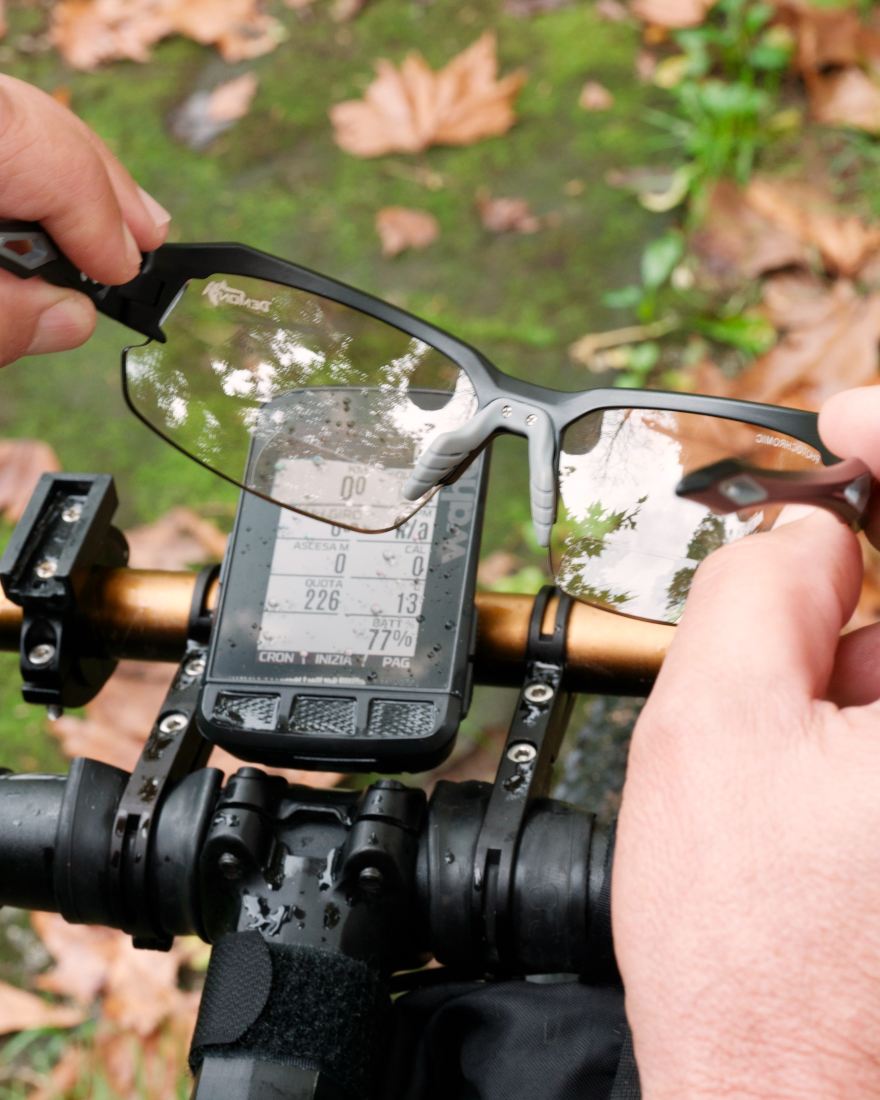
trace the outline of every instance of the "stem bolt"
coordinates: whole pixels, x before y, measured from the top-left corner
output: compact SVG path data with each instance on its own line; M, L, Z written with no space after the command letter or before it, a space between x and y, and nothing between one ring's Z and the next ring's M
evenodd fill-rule
M51 579L56 573L58 568L58 564L57 560L51 558L47 558L40 561L35 568L35 574L40 579Z
M362 869L359 874L358 879L361 888L366 891L374 893L380 890L384 882L384 878L381 871L377 868L373 866L367 866Z
M244 871L244 865L237 855L231 852L224 852L218 859L218 869L223 877L228 880L233 881L243 877Z
M534 745L528 742L522 741L511 745L506 754L509 761L519 764L529 763L533 761L537 755L537 751Z
M72 504L64 509L61 514L61 517L64 522L71 524L76 522L82 517L82 506L79 504Z
M56 647L48 642L34 646L27 654L29 663L35 666L40 667L46 666L55 658L56 652Z
M184 667L184 672L187 676L194 677L199 677L204 673L206 665L205 657L197 656L189 660Z
M159 723L158 728L159 732L165 734L175 734L181 732L188 724L188 718L183 712L171 712L163 717Z
M526 686L523 694L526 701L535 704L543 704L548 702L554 697L554 689L549 685L543 682L535 681Z

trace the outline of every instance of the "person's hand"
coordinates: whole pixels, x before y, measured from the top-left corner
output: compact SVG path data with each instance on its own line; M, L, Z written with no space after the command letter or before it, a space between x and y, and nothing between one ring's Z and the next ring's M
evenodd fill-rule
M164 240L170 216L153 198L140 189L98 137L74 114L37 88L0 74L0 218L40 222L71 261L92 278L102 283L121 284L135 277L140 265L140 252L155 249ZM0 366L24 355L63 350L78 346L90 336L95 324L95 308L85 296L71 290L52 287L38 278L23 281L0 269Z
M612 899L614 937L645 1100L764 1098L768 1100L859 1100L880 1095L880 624L838 638L858 599L863 564L857 538L838 520L819 510L783 526L726 547L701 564L668 657L634 733L618 828ZM823 409L820 424L823 440L840 457L860 457L880 476L880 387L840 393ZM874 515L872 536L880 535L880 516Z

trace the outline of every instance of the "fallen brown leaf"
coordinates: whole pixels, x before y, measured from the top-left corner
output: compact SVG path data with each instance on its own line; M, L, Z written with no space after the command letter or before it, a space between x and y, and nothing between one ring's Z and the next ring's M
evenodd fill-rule
M853 67L841 71L815 77L810 86L810 101L814 118L821 123L857 128L873 133L880 133L880 82L860 69Z
M171 129L176 137L196 149L204 148L220 134L229 129L233 123L247 114L259 84L258 78L252 73L246 73L207 91L198 91L189 96L173 114L171 120Z
M226 536L213 524L191 509L181 506L173 509L156 521L128 530L126 534L130 549L130 564L136 568L157 569L184 569L194 564L220 560L225 552Z
M805 244L818 248L829 273L851 277L858 274L859 270L880 247L880 225L869 225L856 215L841 213L824 193L810 184L792 180L775 180L757 177L749 185L745 193L748 204L761 215Z
M391 257L409 249L423 249L433 242L439 235L439 224L434 216L426 211L397 206L380 209L376 214L375 225L382 244L383 255Z
M601 83L594 81L589 81L583 86L578 100L579 106L588 111L603 111L612 107L614 102L613 94Z
M700 261L703 272L714 282L722 284L737 283L791 265L807 265L810 253L803 241L788 229L775 223L750 204L744 192L730 181L723 181L716 185L709 196L704 217L691 239L691 248Z
M285 37L282 25L262 10L259 0L186 0L185 4L177 0L170 0L173 31L205 45L215 45L224 59L231 63L258 57L272 51Z
M596 14L602 19L608 22L616 23L625 21L629 16L629 12L625 4L618 0L596 0L595 7Z
M84 1021L84 1013L77 1008L54 1004L43 998L0 981L0 1035L29 1030L51 1028L67 1028L76 1026Z
M0 514L15 523L21 518L39 478L45 472L55 472L61 469L57 456L49 445L39 440L17 439L13 440L0 440Z
M5 0L0 0L0 39L7 33L6 7Z
M39 987L74 998L84 1009L99 997L101 1014L92 1047L65 1053L40 1096L58 1096L49 1090L67 1081L68 1087L99 1069L118 1097L161 1098L176 1094L178 1082L185 1071L186 1045L194 1023L199 994L182 990L179 984L180 969L194 957L192 941L178 938L168 952L137 951L126 934L112 929L70 925L57 914L33 913L31 924L55 960L53 968L37 979Z
M817 410L827 397L844 389L877 383L880 375L880 292L862 296L849 281L838 279L828 287L806 274L777 276L767 281L764 292L764 303L769 319L781 332L779 343L737 378L731 388L731 396Z
M685 28L701 25L716 0L633 0L630 7L632 14L647 23L664 28Z
M489 232L502 233L514 232L528 234L538 231L541 227L541 221L531 210L526 199L511 197L492 197L484 191L477 195L476 204L482 224Z
M189 0L184 4L176 0L62 0L53 7L50 28L51 41L73 68L90 70L107 61L122 59L144 62L148 60L153 46L168 35L181 34L204 44L215 45L226 61L235 61L258 56L273 49L283 38L283 26L262 11L259 0Z
M410 53L398 68L385 59L376 63L377 77L368 87L363 99L336 104L330 111L337 143L348 152L361 157L373 157L392 152L417 153L433 145L469 145L481 139L506 132L515 122L514 101L525 80L524 72L518 71L498 79L495 35L487 32L439 71L433 71L419 53Z
M650 50L642 49L636 55L634 66L635 73L638 80L643 83L647 83L653 80L658 64L658 58L656 54Z

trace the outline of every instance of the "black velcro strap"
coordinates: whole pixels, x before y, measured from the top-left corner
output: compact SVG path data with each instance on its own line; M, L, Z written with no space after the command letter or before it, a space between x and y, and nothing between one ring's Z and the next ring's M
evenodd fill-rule
M257 931L226 935L214 946L190 1054L190 1068L196 1074L206 1052L237 1057L249 1054L258 1060L275 1061L324 1072L340 1087L358 1096L368 1093L376 1062L385 1044L389 1000L383 981L366 964L341 954L298 945L267 943Z

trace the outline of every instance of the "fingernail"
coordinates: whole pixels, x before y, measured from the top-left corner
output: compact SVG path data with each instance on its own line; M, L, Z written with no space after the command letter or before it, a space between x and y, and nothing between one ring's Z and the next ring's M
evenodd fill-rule
M169 223L171 219L171 214L151 195L141 187L138 187L138 191L144 206L146 210L157 229L164 229Z
M142 259L139 247L127 225L123 224L123 230L125 242L125 257L129 267L134 269L131 273L130 278L134 277L140 269Z
M39 318L30 344L24 353L26 355L37 355L76 347L86 339L93 328L95 311L90 302L80 294L69 294L44 311Z

